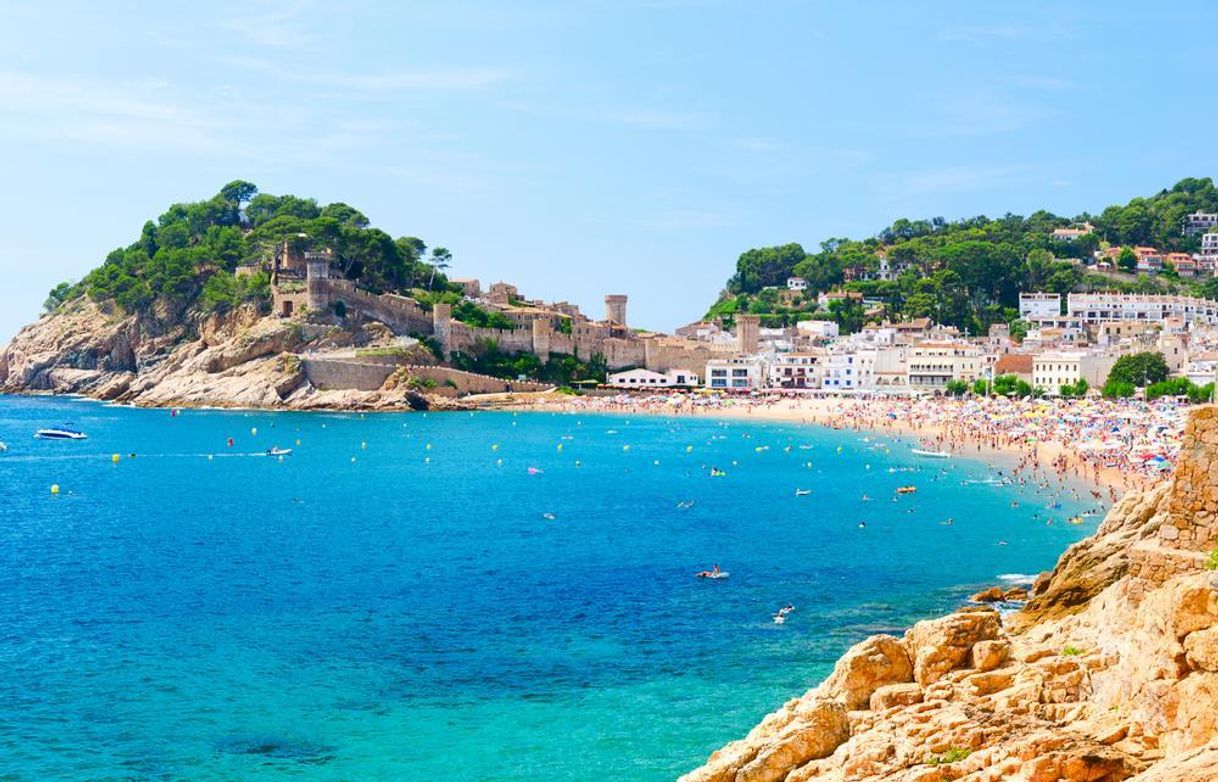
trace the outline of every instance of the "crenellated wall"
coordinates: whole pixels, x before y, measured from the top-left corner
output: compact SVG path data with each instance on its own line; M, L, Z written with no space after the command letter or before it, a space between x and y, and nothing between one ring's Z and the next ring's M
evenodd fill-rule
M310 292L317 296L325 296L331 304L341 301L370 318L380 321L402 334L418 333L428 335L433 334L433 317L411 298L393 294L375 295L359 289L349 280L327 279L311 285Z
M1155 534L1132 548L1129 555L1129 573L1145 582L1141 589L1145 591L1175 576L1204 569L1208 553L1218 546L1218 407L1210 405L1195 410L1189 417L1185 429L1180 453L1165 500L1151 521L1158 525Z

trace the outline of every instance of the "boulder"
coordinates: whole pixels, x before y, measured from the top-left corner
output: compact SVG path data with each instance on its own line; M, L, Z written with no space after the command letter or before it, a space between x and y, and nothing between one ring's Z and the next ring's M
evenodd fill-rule
M812 760L828 756L850 737L849 723L845 708L835 700L821 699L797 708L797 720L778 739L760 752L735 775L735 782L780 782L794 769Z
M907 706L922 702L923 694L920 686L915 683L903 683L886 685L879 688L872 694L869 704L870 708L875 711L880 711L897 706Z
M911 682L913 678L913 666L905 647L899 639L886 635L875 635L857 644L840 658L830 676L822 687L824 694L841 700L849 710L867 709L872 695L879 688L890 684Z
M1193 669L1214 672L1218 672L1218 627L1212 627L1193 632L1186 637L1183 644L1188 665Z
M993 586L972 595L969 599L971 602L984 603L998 602L1005 599L1003 590L999 587Z
M905 645L913 659L914 680L923 686L936 682L949 671L959 667L967 661L973 646L978 642L997 639L1000 632L999 614L993 608L979 607L958 612L939 619L918 622L905 634Z
M980 671L990 671L999 667L1008 659L1010 644L1007 640L988 640L975 643L970 654L970 666Z

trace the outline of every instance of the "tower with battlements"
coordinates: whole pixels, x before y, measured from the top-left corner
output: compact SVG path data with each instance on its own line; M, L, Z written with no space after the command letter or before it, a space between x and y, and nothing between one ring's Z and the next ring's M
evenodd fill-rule
M627 315L626 311L627 305L627 296L619 294L611 294L605 296L605 319L623 326L627 325Z
M738 347L739 352L745 355L751 355L757 353L759 346L760 316L756 315L738 315L736 319Z

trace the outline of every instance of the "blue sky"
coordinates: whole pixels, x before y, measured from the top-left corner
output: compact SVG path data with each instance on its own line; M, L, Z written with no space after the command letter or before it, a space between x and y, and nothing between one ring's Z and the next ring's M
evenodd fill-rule
M263 190L351 203L392 235L415 235L453 250L455 275L515 281L526 295L574 301L599 317L606 292L629 294L631 325L668 329L703 314L745 248L794 241L813 247L828 236L868 236L898 217L964 216L1049 209L1068 215L1155 192L1186 176L1214 176L1218 167L1212 31L1218 22L1218 4L1207 2L836 3L789 0L569 0L558 2L351 3L242 0L238 2L0 3L0 219L6 243L0 259L0 342L37 315L46 291L61 279L77 279L172 202L207 197L232 178L249 179Z

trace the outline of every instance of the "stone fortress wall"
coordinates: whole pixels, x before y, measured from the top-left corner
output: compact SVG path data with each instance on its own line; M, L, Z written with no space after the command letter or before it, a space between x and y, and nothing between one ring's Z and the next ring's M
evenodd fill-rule
M689 339L658 334L639 334L626 327L627 296L615 294L606 296L606 321L592 321L582 317L574 306L562 304L551 307L513 306L517 293L514 287L501 282L492 286L490 300L493 306L506 307L502 313L518 325L515 329L476 328L453 318L450 304L436 304L430 313L410 297L391 294L375 294L359 289L353 282L330 277L327 263L319 256L308 260L304 284L276 290L275 311L285 315L306 308L320 313L340 302L367 317L384 323L400 334L435 336L446 356L456 352L472 352L480 343L493 342L506 352L532 352L544 361L554 354L573 355L585 360L600 353L612 370L641 366L659 373L678 368L701 375L708 360L738 354L738 347L714 345ZM756 346L757 318L742 317L743 341ZM569 334L560 328L563 321L570 322ZM293 305L284 312L284 302L290 299Z
M1130 574L1145 582L1142 589L1146 591L1176 576L1203 570L1210 551L1218 547L1218 407L1211 405L1195 410L1187 421L1178 462L1165 499L1156 515L1158 529L1154 536L1137 544L1130 552Z

